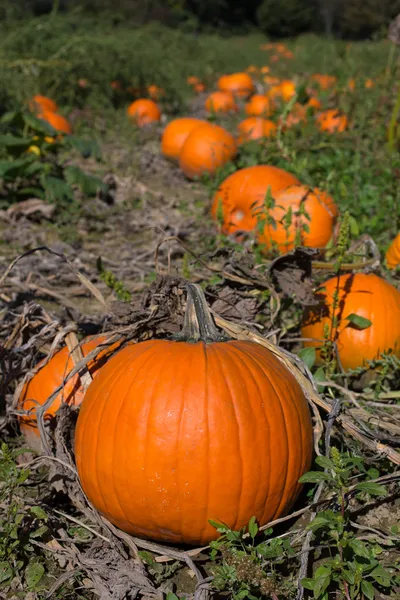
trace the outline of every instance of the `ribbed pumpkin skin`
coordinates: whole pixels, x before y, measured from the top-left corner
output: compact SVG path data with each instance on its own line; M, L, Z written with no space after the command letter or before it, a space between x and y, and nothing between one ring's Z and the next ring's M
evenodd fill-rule
M228 75L224 75L220 77L217 83L218 90L225 91L231 92L235 96L239 98L246 98L250 96L254 89L254 83L250 75L244 72L239 72Z
M342 132L348 127L348 120L345 115L341 115L337 109L330 109L319 113L316 117L316 121L318 126L321 131L325 131L329 133Z
M52 357L23 388L18 403L18 409L27 411L35 408L37 404L43 405L50 396L61 384L73 367L73 362L66 345ZM63 402L67 403L72 406L78 406L82 401L84 395L78 375L74 375L65 385L64 388L58 395L51 406L45 414L45 420L53 417ZM36 413L34 409L30 416L19 416L20 429L32 448L40 450L40 437L36 420ZM117 347L114 345L103 350L88 365L92 377L96 376L110 354ZM82 353L85 357L100 344L104 343L106 339L103 335L81 344Z
M210 123L206 123L194 129L187 137L182 147L179 159L180 168L189 179L193 179L207 173L213 175L218 168L222 166L234 157L237 152L237 145L233 136L221 127Z
M325 247L333 235L336 219L338 215L338 208L330 196L317 188L311 189L303 185L295 185L273 194L275 206L270 209L268 215L274 219L274 224L267 222L262 233L258 233L258 241L269 249L275 245L280 252L291 251L295 246L297 240L299 245L308 247L319 248ZM291 225L286 229L283 221L290 207L292 211ZM304 215L295 215L299 212L302 202L309 219ZM309 231L304 230L305 225Z
M75 454L79 476L85 493L96 508L112 522L126 532L142 537L173 543L204 544L217 537L217 531L208 523L208 519L221 521L235 529L246 524L253 514L262 524L289 511L300 491L299 478L310 466L313 449L311 422L307 402L301 389L291 374L268 350L254 343L244 341L220 342L208 344L150 340L124 349L106 365L90 386L81 407L76 430Z
M257 165L239 170L226 178L222 183L214 196L211 213L215 220L218 215L218 207L222 203L224 219L222 230L225 234L231 234L238 230L251 231L255 229L257 224L257 219L255 215L256 207L262 205L265 199L269 187L272 196L282 189L301 182L293 175L282 169L267 165Z
M233 95L231 92L223 91L217 91L210 93L205 102L205 107L208 112L213 113L220 113L237 112L238 108Z
M128 117L135 121L136 125L139 127L143 127L149 124L160 121L161 116L161 112L157 104L153 100L149 99L142 99L137 100L130 104L127 110Z
M400 233L398 233L396 237L392 242L389 247L386 253L386 263L388 268L393 269L400 265Z
M178 160L183 145L191 131L196 127L205 123L203 120L194 118L179 118L170 122L164 129L161 142L161 148L164 156L172 160Z
M56 103L48 97L40 95L35 95L32 99L29 104L30 109L34 112L41 112L46 111L53 112L57 112L58 108Z
M339 319L337 345L341 364L345 370L354 369L363 365L365 360L372 360L379 357L384 352L391 348L400 358L400 292L388 282L374 274L363 274L359 273L354 275L350 274L340 276L339 293L339 307L336 313ZM333 295L337 285L337 278L335 277L322 284L325 290L321 291L321 306L307 309L303 318L302 337L323 340L325 324L331 326ZM373 323L370 327L360 330L350 326L346 318L351 314L356 314L368 319ZM323 342L304 342L305 346L320 346Z
M240 144L244 143L250 140L260 140L275 136L277 129L277 127L273 121L259 117L249 117L238 123L237 129L239 133L238 142Z
M72 129L70 124L67 119L60 115L55 112L49 111L42 111L37 117L47 122L58 131L69 135L72 134Z

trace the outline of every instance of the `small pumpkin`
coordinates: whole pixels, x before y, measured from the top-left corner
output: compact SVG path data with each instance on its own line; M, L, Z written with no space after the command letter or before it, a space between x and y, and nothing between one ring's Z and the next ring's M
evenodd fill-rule
M327 90L334 87L337 83L337 77L324 74L313 74L311 77L312 81L316 82L319 85L320 89Z
M161 88L154 84L152 84L147 87L147 91L151 99L156 100L158 99L165 94L165 91Z
M202 82L198 82L193 86L193 90L197 93L199 94L205 91L206 89L206 87L204 83Z
M237 145L233 136L223 128L217 125L209 123L204 123L190 132L182 146L179 158L179 165L184 174L190 179L194 179L205 174L213 175L217 170L229 161L233 159L237 152Z
M218 89L227 92L231 92L235 96L239 98L247 98L253 93L254 89L254 83L251 77L248 73L243 72L239 72L228 75L224 75L219 78L217 84Z
M338 209L333 199L324 192L317 188L311 189L304 185L294 185L273 194L274 206L268 210L268 219L265 217L265 225L257 237L259 243L265 245L267 250L275 247L281 252L291 251L296 245L317 248L325 247L333 235L335 225L338 215Z
M207 98L205 102L205 107L208 112L213 113L221 113L234 112L238 111L238 107L235 101L235 99L232 93L227 91L215 91L210 94Z
M393 269L400 265L400 232L399 232L388 248L385 256L388 269Z
M273 121L257 117L249 117L238 124L237 129L239 134L238 139L238 143L241 144L251 140L261 140L267 138L273 137L276 135L277 127Z
M254 94L250 99L245 106L245 111L247 115L252 116L266 116L272 113L272 104L270 100L266 95L260 94Z
M322 108L322 105L319 99L315 96L311 96L308 100L305 105L306 109L319 110Z
M39 95L34 95L29 104L30 111L37 113L41 113L45 111L48 112L57 112L58 108L56 103L51 99L45 96Z
M174 160L178 160L183 145L190 132L195 128L205 123L206 121L195 118L187 118L183 117L171 121L164 129L161 142L161 147L163 155L168 158Z
M76 427L75 455L78 473L83 490L96 509L115 525L129 534L175 544L203 545L218 537L218 533L208 520L218 521L236 530L246 525L253 515L261 525L288 513L302 489L298 479L310 468L313 450L312 425L307 401L301 387L286 366L267 348L251 341L226 340L216 329L200 287L189 285L189 296L184 328L178 340L153 339L126 347L108 361L90 386L82 403Z
M400 292L388 282L374 274L347 274L332 278L325 282L318 294L320 301L319 305L307 308L303 316L302 337L315 339L315 341L303 342L306 347L321 347L324 340L324 331L328 331L328 339L336 343L338 353L341 364L345 370L354 369L365 365L365 361L379 358L385 352L392 350L396 356L400 358ZM356 315L368 320L372 324L364 328L360 328L347 318L351 315ZM333 299L338 289L338 302L335 311ZM334 316L338 321L337 330L331 326Z
M53 128L62 133L70 135L72 134L72 129L70 124L68 120L64 117L55 112L47 111L42 111L37 117L45 121L50 124Z
M143 127L150 124L160 121L161 117L161 113L160 109L156 103L150 99L142 98L137 100L136 100L130 104L127 110L128 117L134 121L138 127Z
M334 133L336 132L341 133L347 129L348 125L348 120L346 116L342 114L336 109L330 109L319 113L316 116L316 122L320 130L329 133Z
M374 87L375 85L374 81L372 79L368 78L365 81L364 86L366 89L370 89Z
M304 124L307 120L307 110L306 106L299 103L295 103L290 112L286 116L285 118L281 117L279 122L282 122L282 129L288 129L292 127L296 126L300 124Z
M19 397L17 409L23 411L31 411L29 415L24 415L19 417L20 428L30 446L40 452L41 447L39 431L37 425L35 409L37 405L43 405L52 394L63 382L72 369L74 365L67 346L55 353L47 364L43 361L39 363L37 372L24 386ZM66 382L64 387L56 397L44 415L45 421L51 421L63 402L73 406L78 406L82 401L84 394L78 374ZM88 369L92 377L96 376L118 344L110 346L105 345L104 349L92 360L88 364ZM100 345L106 342L106 336L99 336L81 343L81 349L84 357Z
M271 195L275 195L279 190L301 182L294 175L282 169L267 165L257 165L237 170L226 178L219 187L214 197L211 209L211 215L216 220L220 218L221 212L223 217L222 232L226 234L231 234L237 231L253 231L257 225L257 214L264 202L268 191Z

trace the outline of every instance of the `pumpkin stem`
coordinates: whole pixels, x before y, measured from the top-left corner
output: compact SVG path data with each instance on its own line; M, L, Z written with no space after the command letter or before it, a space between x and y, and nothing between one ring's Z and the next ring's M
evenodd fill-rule
M183 329L179 335L179 339L187 341L193 341L214 342L227 340L224 335L220 334L214 322L203 291L198 284L193 284L187 283L187 304L185 313Z

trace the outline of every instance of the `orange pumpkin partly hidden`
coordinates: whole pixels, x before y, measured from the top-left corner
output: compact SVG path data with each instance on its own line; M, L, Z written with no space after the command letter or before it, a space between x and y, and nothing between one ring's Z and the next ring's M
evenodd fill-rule
M130 118L135 121L136 125L139 127L143 127L152 123L160 121L161 116L161 112L159 107L153 100L149 99L142 99L137 100L130 104L127 110L127 113Z
M301 489L298 479L310 468L313 450L312 426L307 401L301 387L286 366L267 348L251 341L225 341L214 325L199 286L189 285L188 313L192 314L195 305L197 315L187 319L179 341L152 339L125 348L108 362L90 386L81 407L76 430L75 453L78 473L84 492L97 510L115 525L130 534L165 542L204 545L219 536L208 520L218 521L235 530L245 526L253 515L261 525L289 512Z
M43 405L51 395L63 382L65 378L73 368L74 364L67 347L65 346L53 356L47 364L40 363L38 372L24 385L18 403L18 410L31 411L29 415L19 417L20 428L32 449L40 450L40 437L37 425L35 409L37 405ZM84 392L77 373L64 386L44 415L45 421L49 421L56 413L63 402L73 406L77 406L83 401ZM92 377L96 377L100 369L118 345L107 346L92 360L87 364ZM106 337L100 336L80 344L84 358L93 350L106 341Z
M172 121L166 126L163 132L161 143L162 152L164 156L173 160L178 160L183 144L191 131L196 127L205 123L202 119L189 118L179 118Z
M365 365L365 361L379 358L385 351L393 350L396 356L400 358L400 292L391 284L374 274L366 274L359 273L342 275L338 278L334 277L325 282L319 294L321 301L317 307L311 307L306 310L303 320L302 337L307 338L316 338L316 342L305 342L305 346L322 346L324 338L324 329L328 330L328 339L336 343L341 364L345 370L353 369ZM371 322L370 326L361 328L347 318L351 315L357 315ZM334 312L333 305L333 298L339 282L338 306ZM332 329L332 316L338 317L338 330Z
M38 115L38 119L39 118L49 123L53 128L62 133L68 134L72 134L72 129L70 124L66 118L62 116L57 113L49 111L44 111Z
M295 83L289 80L283 80L278 84L273 86L267 93L269 98L273 99L276 98L281 98L284 102L288 102L296 93L296 87Z
M287 114L285 118L281 117L279 121L282 122L282 128L287 129L298 125L306 122L307 118L307 110L306 106L299 103L295 103L291 111Z
M393 269L400 265L400 231L392 242L387 250L386 255L386 264L389 269Z
M215 91L210 94L207 98L205 102L205 107L208 112L215 113L221 112L224 113L231 112L235 112L239 109L231 92Z
M247 115L252 116L265 116L269 115L272 111L272 104L270 100L267 96L260 94L254 94L250 99L245 106L245 111Z
M335 86L337 82L337 77L323 74L315 74L311 76L311 79L317 83L321 89L326 90L327 90Z
M210 123L206 123L193 129L187 137L182 147L179 159L180 168L189 179L194 179L205 174L213 174L222 166L232 159L233 159L237 152L237 145L233 136L221 127Z
M318 248L324 247L332 237L338 213L338 209L332 198L317 188L311 189L303 185L294 185L285 189L273 194L274 206L268 210L268 220L266 219L264 229L257 236L259 243L265 245L267 250L276 247L280 252L291 251L296 245ZM273 218L273 222L268 221Z
M346 130L348 126L348 120L346 116L342 114L336 109L330 109L319 113L316 117L316 122L318 126L321 131L325 131L329 133L339 132L340 133Z
M223 219L222 230L226 235L239 231L253 231L257 225L257 215L266 198L268 190L272 196L282 189L301 182L293 175L279 168L267 165L258 165L240 169L226 178L219 187L214 197L211 212L213 219L219 219L222 211Z
M147 91L151 99L155 100L159 98L165 94L165 91L161 88L156 85L152 84L147 87Z
M228 75L224 75L220 77L217 83L218 90L230 92L235 96L242 98L247 98L253 93L254 89L254 83L251 77L248 73L241 72Z
M45 111L50 112L57 112L58 108L56 103L48 97L40 95L35 95L30 102L29 105L30 110L36 113L40 113Z
M238 139L238 143L241 144L251 140L261 140L265 138L269 138L275 136L277 130L277 126L273 121L259 117L249 117L239 123L237 127L239 134Z

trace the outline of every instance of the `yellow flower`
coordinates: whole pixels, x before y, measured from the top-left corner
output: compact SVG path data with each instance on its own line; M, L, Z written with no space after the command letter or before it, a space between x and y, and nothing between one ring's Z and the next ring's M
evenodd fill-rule
M39 147L35 145L31 145L27 150L27 152L33 153L40 157L41 153L41 152Z
M55 138L54 137L46 136L44 139L45 142L49 144L51 144L55 142Z

